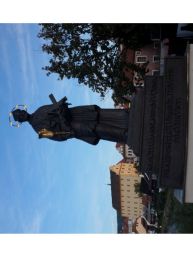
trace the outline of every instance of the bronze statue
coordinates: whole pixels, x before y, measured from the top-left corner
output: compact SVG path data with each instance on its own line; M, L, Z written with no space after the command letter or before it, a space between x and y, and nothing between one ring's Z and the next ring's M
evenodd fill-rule
M126 143L127 139L127 135L129 118L129 111L124 109L102 109L96 105L81 106L69 108L69 104L66 97L57 102L52 94L49 96L52 101L52 104L43 106L37 109L34 113L30 114L27 112L26 108L23 110L16 108L12 110L11 114L16 122L20 123L28 121L29 123L38 134L40 139L42 137L57 141L62 141L66 140L70 138L76 138L84 141L93 145L96 145L100 139L106 140L114 142L119 142Z

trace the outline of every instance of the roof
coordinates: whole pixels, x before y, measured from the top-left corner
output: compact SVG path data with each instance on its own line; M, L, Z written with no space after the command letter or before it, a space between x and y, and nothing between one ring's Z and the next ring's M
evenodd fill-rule
M126 163L124 157L122 160L117 163L117 164L122 163Z
M124 145L120 143L116 143L116 148L120 148L118 147L122 146Z
M120 196L120 181L119 176L115 173L111 171L110 172L111 184L111 188L112 204L113 208L117 210L118 211L122 210L121 209Z

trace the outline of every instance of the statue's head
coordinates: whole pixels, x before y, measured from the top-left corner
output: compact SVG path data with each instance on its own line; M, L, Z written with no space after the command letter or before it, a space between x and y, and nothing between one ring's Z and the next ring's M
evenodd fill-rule
M30 116L26 110L23 110L17 109L13 111L12 110L12 114L15 121L22 122L28 121Z

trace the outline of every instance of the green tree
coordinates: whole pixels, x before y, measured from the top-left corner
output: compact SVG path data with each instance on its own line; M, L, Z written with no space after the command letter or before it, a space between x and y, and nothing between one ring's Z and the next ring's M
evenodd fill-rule
M135 71L137 71L143 76L146 70L146 66L141 67L127 62L125 56L126 51L120 51L120 45L121 43L125 45L125 49L128 47L138 49L143 44L147 43L150 37L145 34L145 29L146 25L138 24L65 24L40 24L41 28L38 37L42 38L46 41L42 47L43 51L50 55L49 65L42 68L47 71L47 75L54 73L58 74L59 79L68 78L74 78L78 79L79 84L83 84L89 86L94 91L99 93L103 98L109 89L114 89L114 94L119 96L120 94L131 93L135 90L132 83L125 75L125 68ZM117 86L124 87L119 93Z
M174 197L173 200L173 217L172 221L176 226L177 229L179 233L193 233L193 222L192 218L193 214L193 204L187 203L182 204L178 202Z
M92 24L92 33L96 40L107 40L111 39L112 40L116 40L119 45L123 43L125 47L136 50L141 48L143 46L151 42L151 40L152 32L161 30L160 29L160 24L126 24L128 23L122 24L115 24L111 23L113 24Z

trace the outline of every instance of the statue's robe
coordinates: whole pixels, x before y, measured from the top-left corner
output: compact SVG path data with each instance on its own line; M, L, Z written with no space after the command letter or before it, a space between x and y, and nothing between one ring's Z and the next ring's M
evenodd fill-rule
M30 116L29 122L33 128L37 133L42 129L46 129L53 132L71 132L71 134L61 135L55 135L49 139L58 141L62 141L66 140L70 138L76 138L84 141L93 145L96 145L100 139L116 142L121 142L126 143L128 127L129 113L127 110L121 109L102 109L95 105L81 106L69 108L67 104L61 99L56 106L56 104L46 105L39 108L33 113Z

